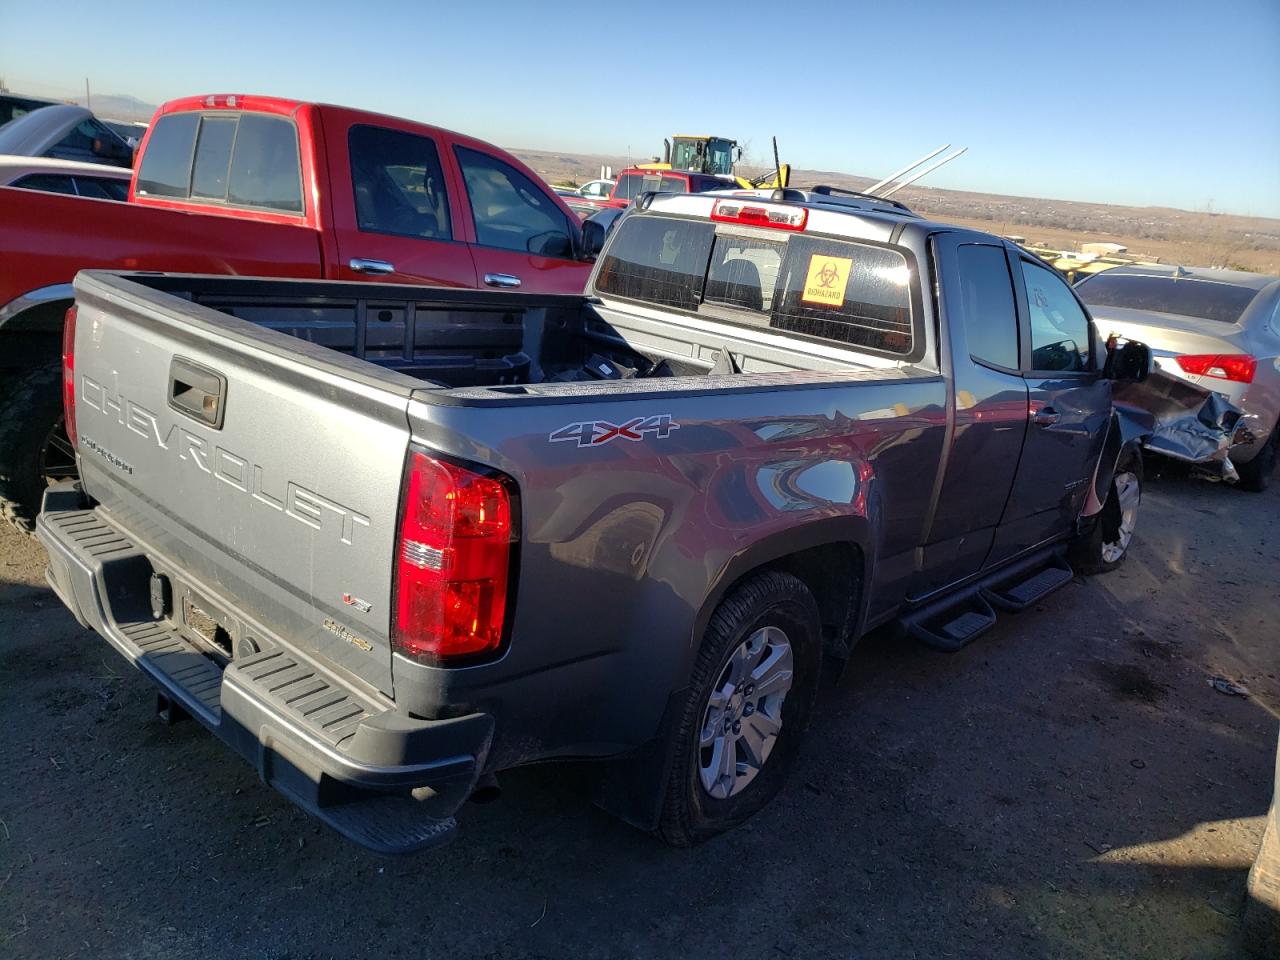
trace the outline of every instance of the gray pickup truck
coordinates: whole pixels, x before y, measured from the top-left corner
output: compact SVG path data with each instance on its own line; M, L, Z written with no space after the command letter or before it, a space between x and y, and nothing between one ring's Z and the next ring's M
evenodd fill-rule
M698 841L743 821L777 793L804 733L824 658L846 658L858 638L881 624L948 651L1071 579L1120 564L1131 539L1143 480L1137 446L1150 421L1112 400L1113 380L1142 380L1151 362L1142 344L1102 344L1069 284L1034 257L998 237L925 220L897 204L824 190L647 197L611 231L584 296L540 296L372 284L81 272L64 350L67 417L82 479L48 488L37 531L49 554L48 580L72 612L157 683L164 713L190 713L248 759L270 785L354 841L384 852L419 850L451 835L457 809L509 767L563 757L598 760L595 802L676 845Z

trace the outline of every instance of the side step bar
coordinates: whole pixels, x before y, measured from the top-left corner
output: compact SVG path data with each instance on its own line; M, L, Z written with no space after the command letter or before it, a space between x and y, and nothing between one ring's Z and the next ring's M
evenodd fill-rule
M1040 553L999 571L956 593L908 612L899 618L900 629L907 635L943 652L955 652L971 642L995 624L998 610L1012 612L1024 610L1072 580L1074 572L1059 551L1046 554Z
M1024 610L1072 580L1075 573L1063 557L1054 554L1047 565L1029 575L1026 570L1015 570L1009 573L1003 573L1000 579L980 587L980 593L996 608L1012 612Z

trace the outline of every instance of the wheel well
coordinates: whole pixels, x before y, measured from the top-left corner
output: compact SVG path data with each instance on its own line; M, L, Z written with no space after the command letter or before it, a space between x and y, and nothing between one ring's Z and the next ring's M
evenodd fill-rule
M844 659L851 651L855 640L854 631L859 612L862 589L863 556L857 544L836 542L816 546L774 560L762 569L787 572L801 580L813 594L819 608L825 645L831 655Z
M33 365L58 359L61 351L62 330L66 311L73 301L60 300L38 304L8 319L0 331L0 369L27 369Z

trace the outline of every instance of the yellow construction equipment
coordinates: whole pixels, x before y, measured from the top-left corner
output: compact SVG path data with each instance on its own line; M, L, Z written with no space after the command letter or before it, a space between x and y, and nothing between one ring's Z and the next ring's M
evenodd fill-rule
M671 170L702 173L733 178L744 189L785 187L789 184L790 165L778 163L776 137L773 141L775 166L773 170L755 179L749 179L736 174L735 167L742 154L742 149L736 140L722 137L701 135L675 135L669 140L664 140L664 160L634 165L641 170Z

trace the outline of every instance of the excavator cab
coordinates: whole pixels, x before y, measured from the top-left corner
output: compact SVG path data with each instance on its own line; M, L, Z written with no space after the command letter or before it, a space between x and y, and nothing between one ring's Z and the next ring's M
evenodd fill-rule
M677 136L672 141L668 160L671 169L723 176L732 176L735 162L741 157L741 149L736 142L725 138L706 136Z

